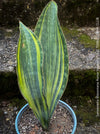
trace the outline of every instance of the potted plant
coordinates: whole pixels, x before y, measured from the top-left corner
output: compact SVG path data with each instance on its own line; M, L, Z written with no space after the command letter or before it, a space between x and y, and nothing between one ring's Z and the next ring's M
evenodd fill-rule
M49 131L50 121L51 118L58 103L63 107L64 107L69 111L72 116L74 124L72 132L74 134L76 128L77 120L76 122L76 117L72 109L67 104L62 101L60 101L60 99L65 89L68 79L69 70L68 67L68 57L66 41L64 37L63 33L61 29L57 14L57 5L54 1L50 1L46 6L42 12L39 18L35 28L34 33L21 22L20 23L20 33L18 46L17 55L17 70L18 82L20 90L25 99L27 100L28 104L27 104L21 109L16 118L15 124L16 130L18 134L20 133L18 127L22 115L28 107L29 106L40 123L44 131Z

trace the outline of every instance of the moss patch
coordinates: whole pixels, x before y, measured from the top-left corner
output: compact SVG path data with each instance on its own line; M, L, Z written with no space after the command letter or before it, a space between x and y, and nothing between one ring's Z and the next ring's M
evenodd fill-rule
M90 38L90 36L88 36L88 35L81 32L76 29L78 28L70 28L62 27L62 28L64 32L64 34L67 40L70 41L74 39L76 39L79 43L84 45L86 48L90 48L95 49L96 47L96 40ZM100 50L100 46L99 44L99 48Z
M67 40L69 41L73 39L74 37L78 37L80 32L75 28L72 29L64 27L63 25L62 28L62 29Z
M85 34L81 34L79 37L79 41L82 45L83 43L85 47L88 48L90 47L95 49L96 47L96 40L92 39L87 35ZM99 47L99 49L100 49L100 48Z

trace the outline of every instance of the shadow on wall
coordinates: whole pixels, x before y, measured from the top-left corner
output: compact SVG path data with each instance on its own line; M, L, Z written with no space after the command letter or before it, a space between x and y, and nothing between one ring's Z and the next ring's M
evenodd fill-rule
M70 96L74 97L85 96L90 96L91 98L96 96L96 76L97 78L96 73L96 71L94 70L84 70L78 71L72 70L74 71L70 71L69 79L68 84L68 85L64 94L64 96ZM100 73L99 74L100 76Z
M2 72L4 73L0 73L0 97L1 101L3 99L8 99L6 100L10 99L14 98L12 97L19 96L20 97L21 96L19 90L17 82L17 78L16 74L11 72L6 73Z
M74 97L85 96L95 97L96 95L96 71L92 70L77 71L73 70L75 71L70 71L68 85L63 96L64 98L65 96L65 98L70 96ZM17 77L15 73L7 72L9 73L0 73L0 98L3 99L12 99L13 97L17 97L21 98L21 96L18 85L17 81Z
M24 24L29 25L35 25L39 16L41 12L44 7L50 0L0 0L0 25L3 26L9 27L16 26L18 25L18 21L20 20L23 21ZM100 17L99 11L100 7L100 3L97 3L96 0L60 0L54 0L57 2L59 9L59 17L61 24L66 25L66 24L70 24L71 25L76 24L80 26L90 25L95 26L95 21L96 17Z

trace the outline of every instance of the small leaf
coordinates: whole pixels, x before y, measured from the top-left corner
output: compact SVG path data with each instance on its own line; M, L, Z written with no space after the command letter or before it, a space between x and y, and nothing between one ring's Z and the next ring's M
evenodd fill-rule
M44 98L42 94L43 87L42 84L42 71L41 66L42 68L43 54L42 49L40 44L37 38L32 32L31 30L30 30L24 25L20 22L20 34L18 47L17 56L17 69L18 81L21 92L25 98L28 102L31 108L32 108L35 115L40 121L43 125L45 120L46 123L47 118L46 120L46 116L44 116L44 110L46 115L47 111L47 109Z

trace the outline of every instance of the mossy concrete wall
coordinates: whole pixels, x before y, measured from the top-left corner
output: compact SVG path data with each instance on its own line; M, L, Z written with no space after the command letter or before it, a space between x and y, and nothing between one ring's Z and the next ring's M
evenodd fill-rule
M72 97L77 96L86 96L95 97L96 95L96 79L97 75L96 77L97 74L95 70L86 70L76 71L72 70L74 71L70 71L69 79L68 83L68 87L67 85L64 95L67 96L74 96Z
M67 86L64 94L63 97L67 98L69 96L73 97L80 96L86 96L95 97L96 95L96 71L94 70L85 70L83 71L70 71L69 75L69 79L68 84ZM16 96L16 97L21 96L18 86L17 81L17 77L15 73L0 73L0 96L1 96L0 98L3 98L10 99Z

